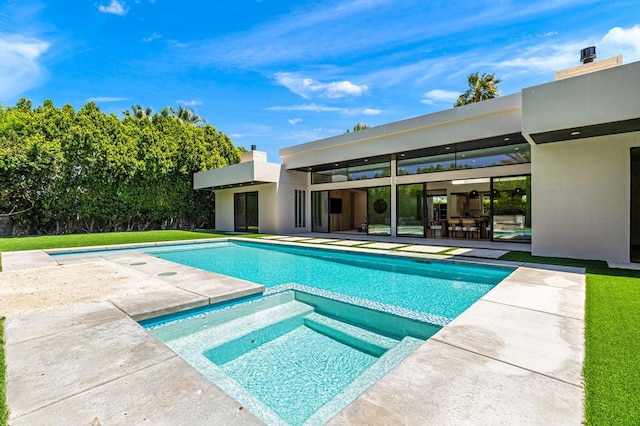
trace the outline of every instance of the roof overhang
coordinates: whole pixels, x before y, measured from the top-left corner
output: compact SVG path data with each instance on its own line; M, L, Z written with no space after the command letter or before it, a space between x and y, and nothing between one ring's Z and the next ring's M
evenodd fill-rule
M382 158L399 153L409 152L464 142L482 141L521 132L521 93L510 95L396 122L352 132L334 137L297 145L281 149L280 154L286 169L307 171L346 161L357 161L364 158Z
M236 164L216 169L195 173L193 179L194 189L210 189L214 190L226 188L247 186L252 185L270 183L278 183L280 177L281 165L279 164L257 161L250 161Z
M539 144L640 131L640 85L637 80L640 75L640 61L599 71L524 89L523 93L523 114L522 133L530 143Z

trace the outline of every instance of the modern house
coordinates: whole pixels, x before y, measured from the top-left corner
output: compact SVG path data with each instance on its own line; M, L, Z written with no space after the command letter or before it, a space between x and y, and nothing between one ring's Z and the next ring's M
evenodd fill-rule
M557 72L556 81L528 88L511 95L281 149L282 164L267 163L265 154L254 150L246 153L241 163L195 174L194 188L215 190L217 229L224 231L245 231L271 233L363 233L394 236L409 236L426 241L443 238L530 242L533 255L596 259L619 263L640 262L640 62L622 65L621 56Z

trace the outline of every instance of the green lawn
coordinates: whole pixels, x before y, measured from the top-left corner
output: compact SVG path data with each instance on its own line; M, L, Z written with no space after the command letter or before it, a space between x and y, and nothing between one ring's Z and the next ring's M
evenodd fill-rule
M6 366L5 366L4 343L4 317L0 317L0 426L5 426L8 418L9 413L8 408L6 404L6 393L5 372Z
M522 261L583 267L587 269L586 280L585 337L585 363L583 371L585 382L586 404L586 419L588 425L640 425L640 271L608 269L605 262L539 257L524 253L511 252L501 258L505 260Z
M155 242L201 239L208 238L223 237L227 235L209 231L196 231L167 230L161 231L121 232L105 233L38 236L0 238L0 252L5 251L34 250L38 249L67 248L100 245L127 244L132 243Z

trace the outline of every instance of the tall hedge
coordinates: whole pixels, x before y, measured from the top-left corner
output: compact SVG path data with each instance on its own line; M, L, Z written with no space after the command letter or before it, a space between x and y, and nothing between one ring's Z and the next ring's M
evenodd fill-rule
M41 234L179 228L213 227L213 193L192 190L192 176L194 172L221 167L238 162L242 148L236 148L228 137L206 123L186 120L167 107L157 114L125 114L123 118L102 112L94 103L88 103L77 111L69 104L59 108L48 100L34 109L30 100L20 99L14 107L0 108L0 215L11 218L11 234Z

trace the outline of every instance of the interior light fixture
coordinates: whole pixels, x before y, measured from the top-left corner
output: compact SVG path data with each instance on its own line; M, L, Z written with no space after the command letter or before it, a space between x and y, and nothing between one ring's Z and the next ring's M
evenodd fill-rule
M478 178L474 179L470 179L454 180L451 183L454 185L475 184L485 183L489 183L490 182L490 178Z

